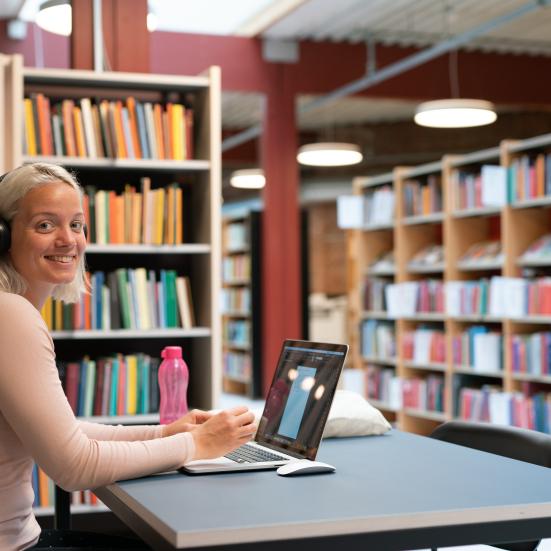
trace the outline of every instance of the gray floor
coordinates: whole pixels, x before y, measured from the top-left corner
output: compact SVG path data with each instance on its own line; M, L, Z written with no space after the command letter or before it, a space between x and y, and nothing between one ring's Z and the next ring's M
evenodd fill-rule
M263 409L264 400L252 400L241 396L229 394L222 394L218 408L225 409L241 405L245 405L253 410ZM471 546L464 546L441 548L447 551L491 551L497 549L494 547L483 545L475 545ZM551 551L551 539L547 539L542 541L537 551Z

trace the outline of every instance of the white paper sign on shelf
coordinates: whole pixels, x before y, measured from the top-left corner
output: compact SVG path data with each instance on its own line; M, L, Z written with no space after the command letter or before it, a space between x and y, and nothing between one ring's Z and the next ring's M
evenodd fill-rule
M362 196L350 195L342 195L337 197L337 224L340 229L360 229L364 227L364 199Z
M507 171L506 167L494 165L483 165L481 170L482 190L482 204L485 206L503 206L507 204Z

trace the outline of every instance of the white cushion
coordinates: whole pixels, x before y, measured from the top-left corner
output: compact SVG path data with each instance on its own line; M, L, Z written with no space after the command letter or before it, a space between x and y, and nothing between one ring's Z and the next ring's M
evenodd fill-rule
M328 417L325 429L322 438L359 436L370 435L379 435L384 433L391 429L391 425L384 417L380 411L371 405L359 394L351 391L337 390ZM261 408L256 410L252 410L255 414L255 420L258 425L262 412Z
M374 407L358 393L344 390L337 390L331 408L322 438L359 436L370 435L379 435L384 433L391 429L391 426L379 410Z

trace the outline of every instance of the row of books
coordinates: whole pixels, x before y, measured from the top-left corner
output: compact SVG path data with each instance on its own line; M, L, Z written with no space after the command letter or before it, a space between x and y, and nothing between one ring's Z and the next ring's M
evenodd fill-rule
M408 180L404 181L404 210L405 216L419 216L442 212L442 200L441 177L435 174L427 176L426 181Z
M223 373L224 377L241 382L250 382L252 377L252 362L250 354L246 354L233 351L225 351L223 355Z
M551 375L551 332L539 332L526 335L512 335L509 341L509 345L511 354L512 371L516 373L525 373L535 375Z
M162 103L141 102L130 96L124 101L95 100L91 98L69 99L53 102L41 92L23 99L24 119L24 137L23 150L26 155L52 155L95 158L148 159L163 159L184 160L193 158L193 111L180 103Z
M346 370L345 373L348 377L345 380L345 388L358 392L369 399L373 399L385 404L390 408L398 410L402 407L402 379L398 377L393 369L385 368L380 368L376 366L368 366L367 370ZM349 372L359 372L354 379ZM359 379L358 375L362 376Z
M402 406L405 408L411 408L425 411L440 412L445 412L444 385L444 377L437 375L430 375L425 378L414 378L402 379Z
M437 244L431 244L417 252L408 263L408 270L423 269L434 267L438 267L443 270L444 260L444 246Z
M420 328L414 331L404 332L401 343L403 359L421 365L431 363L446 363L446 341L444 332L425 328Z
M475 372L503 372L503 341L502 336L499 332L490 331L489 327L476 325L470 327L460 335L453 336L452 341L452 356L454 365L459 366L469 367Z
M362 323L361 330L361 346L362 356L367 359L375 359L373 358L392 360L396 358L396 341L394 324L375 320L367 320Z
M420 313L444 313L444 281L428 279L427 280L406 282L397 284L391 284L385 287L386 302L388 306L388 316L393 318L413 316Z
M223 340L228 344L239 346L249 346L251 342L251 323L246 320L228 320L223 325L222 330Z
M485 265L494 265L503 263L504 259L501 242L496 240L491 240L473 244L459 260L459 265L464 268L471 266L483 267Z
M547 196L551 196L551 154L540 153L535 156L531 155L524 155L513 160L508 170L508 181L509 199L510 203Z
M238 288L226 288L221 290L221 310L223 313L234 312L249 313L251 310L251 293L249 288L245 287L240 287Z
M377 256L377 258L369 265L368 269L368 273L372 275L387 275L392 274L395 270L395 264L394 251L386 251Z
M88 239L89 243L106 244L139 244L174 245L183 243L183 191L179 185L175 183L152 190L150 178L145 177L140 180L140 192L133 186L127 184L123 193L117 195L115 191L96 190L95 186L86 186L83 201L83 209L89 232Z
M249 241L248 236L247 225L242 222L234 222L225 226L223 232L223 241L225 244L225 249L229 251L241 249L247 247Z
M468 172L460 170L453 171L452 176L453 202L455 210L459 210L489 207L500 207L507 204L507 171L505 167L493 165L483 165L480 172Z
M551 232L542 236L532 243L529 248L525 251L521 257L521 260L526 261L540 261L551 260Z
M53 507L55 504L55 486L53 480L49 478L41 468L34 463L32 473L32 487L34 495L33 507ZM90 490L71 492L71 505L80 505L101 506L102 502Z
M362 294L363 299L362 302L364 310L371 311L386 311L385 289L390 283L389 279L384 279L373 277L369 277L364 280Z
M503 392L501 388L488 385L481 388L469 388L465 387L460 390L458 406L458 415L461 419L488 422L505 425L510 425L546 433L550 433L551 421L551 393L539 393L529 396L523 393L513 393Z
M175 270L161 270L158 274L153 270L148 271L144 268L129 269L121 268L106 274L102 270L88 275L91 286L91 293L83 293L81 301L75 304L66 304L49 298L42 309L42 316L50 330L89 330L134 329L145 330L155 328L192 328L195 324L195 319L189 277L178 276Z
M224 282L231 282L234 280L238 280L249 279L251 274L251 261L249 255L241 254L243 255L234 255L223 258L222 265L222 276Z
M83 417L98 416L131 415L157 412L159 408L159 389L157 377L160 360L141 353L124 355L119 354L94 360L87 357L75 362L60 362L58 366L63 387L69 403L75 415Z

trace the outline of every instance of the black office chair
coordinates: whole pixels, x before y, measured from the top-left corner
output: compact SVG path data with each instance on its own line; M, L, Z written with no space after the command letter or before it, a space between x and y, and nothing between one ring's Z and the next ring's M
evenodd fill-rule
M493 425L488 423L478 423L458 421L450 421L441 425L432 432L431 437L440 440L526 462L546 467L551 467L551 436L538 432L514 427ZM492 544L496 547L510 551L535 551L540 543L540 540L528 542L506 543Z

